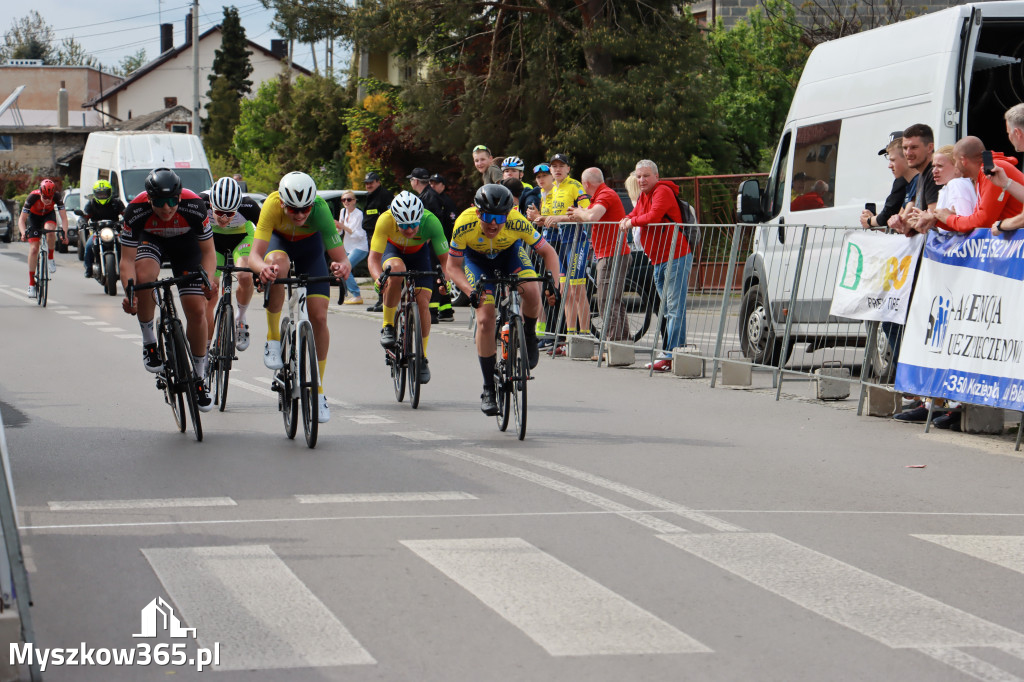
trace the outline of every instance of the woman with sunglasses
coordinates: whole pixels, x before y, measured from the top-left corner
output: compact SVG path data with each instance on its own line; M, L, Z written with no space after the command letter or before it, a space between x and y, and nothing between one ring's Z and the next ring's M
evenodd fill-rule
M217 180L211 189L199 194L207 203L218 267L224 265L227 254L232 253L235 267L246 267L249 250L260 215L260 206L251 198L243 195L241 187L234 178L224 176ZM246 322L246 315L254 290L252 275L247 273L237 273L238 286L236 293L236 348L240 351L246 350L250 342L249 326ZM213 324L217 298L211 298L207 306L207 316L210 340L214 332Z
M341 195L342 207L338 222L339 228L344 234L343 243L353 269L367 258L369 250L368 238L363 226L363 213L356 205L356 197L353 191L347 190ZM354 273L350 273L345 283L345 288L339 293L339 303L347 304L362 304L363 300ZM346 300L342 300L345 296L346 290L348 295Z
M213 408L208 386L201 380L205 373L208 333L203 296L214 299L218 285L215 275L217 261L205 201L192 191L182 188L180 177L170 169L160 168L150 172L145 181L145 191L140 193L129 203L124 212L124 227L120 236L122 247L120 273L122 284L127 290L127 282L132 279L137 284L151 283L158 278L162 261L169 260L175 278L203 267L210 283L210 289L195 283L177 286L180 302L186 321L186 335L194 361L199 409L205 412ZM139 295L132 301L126 297L121 304L126 313L138 315L143 338L144 365L149 372L157 373L163 369L157 350L154 297Z
M318 196L314 180L304 172L292 171L281 178L278 191L271 193L263 203L248 264L264 285L271 285L278 276L287 277L293 262L296 273L315 277L329 274L324 252L331 258L330 274L344 281L351 272L351 266L328 203ZM330 411L323 387L324 375L330 340L327 319L330 290L327 281L308 284L306 306L313 330L320 376L318 420L322 424L330 420ZM285 297L283 286L272 286L267 307L268 335L264 350L264 365L275 371L283 366L280 335L280 319Z

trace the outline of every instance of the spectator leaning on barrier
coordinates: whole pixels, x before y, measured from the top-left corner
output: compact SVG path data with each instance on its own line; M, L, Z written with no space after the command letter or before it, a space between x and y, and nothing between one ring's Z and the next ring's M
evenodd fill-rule
M677 224L683 223L677 199L680 190L674 182L660 180L656 164L650 160L640 160L636 166L636 175L641 194L637 199L633 211L620 222L620 229L628 230L636 226L641 227L640 240L644 250L654 267L655 284L664 306L667 328L663 349L667 351L686 345L686 323L685 316L687 285L693 257L690 247ZM657 371L671 370L671 355L664 351L652 366ZM671 248L675 234L675 248Z
M378 217L389 210L393 197L392 193L382 186L379 174L374 171L369 171L364 178L364 185L366 193L363 214L363 228L368 240L372 239L372 236ZM379 294L378 301L373 306L369 306L367 310L373 312L382 312L382 294Z
M879 156L885 156L888 161L888 167L895 177L890 193L886 199L881 212L874 216L866 207L862 212L860 220L862 227L866 228L886 226L889 219L900 211L906 202L907 188L918 172L908 166L902 151L902 131L895 131L890 133L888 145L878 152Z
M938 198L938 188L933 178L931 165L934 148L934 137L932 129L927 124L914 124L903 131L902 145L904 156L909 166L918 172L914 195L913 205L897 215L889 219L888 226L894 230L908 236L914 231L918 229L917 225L919 214L925 211L934 211ZM926 223L921 226L921 231L926 231L930 226Z
M1007 135L1016 152L1024 152L1024 104L1017 104L1005 113ZM1009 177L1001 165L996 164L994 173L988 178L992 183L1004 189L1015 199L1024 202L1024 184ZM1011 233L1024 225L1024 212L1015 216L1002 220L998 220L992 224L991 229L993 236L1005 233Z
M630 254L629 245L623 243L618 264L613 273L613 263L619 231L617 226L625 217L625 211L618 194L604 183L604 175L600 169L593 167L583 171L581 178L583 189L590 198L590 209L571 207L568 214L572 220L584 223L592 223L591 239L596 262L596 292L600 315L608 317L604 337L607 341L617 341L629 338L630 334L626 312L621 300ZM615 285L613 290L609 290L613 277Z
M481 175L481 185L498 183L503 179L501 170L494 161L494 157L489 148L484 145L478 145L473 148L472 152L473 162L476 169Z
M954 149L954 145L945 145L935 152L932 163L934 180L940 188L936 209L948 209L959 215L971 215L976 209L978 202L978 196L972 181L962 176L960 169L956 166Z
M985 149L983 142L978 137L968 136L957 142L954 149L957 166L965 178L975 178L978 195L978 203L974 213L965 216L959 215L947 209L940 209L935 211L936 218L942 222L951 230L958 232L969 232L978 227L990 227L998 221L1007 220L1020 214L1024 205L1000 186L996 185L983 171L982 153ZM1017 162L1015 158L1008 158L999 152L993 152L993 161L995 165L1001 167L1007 177L1019 183L1024 182L1024 176L1015 166Z

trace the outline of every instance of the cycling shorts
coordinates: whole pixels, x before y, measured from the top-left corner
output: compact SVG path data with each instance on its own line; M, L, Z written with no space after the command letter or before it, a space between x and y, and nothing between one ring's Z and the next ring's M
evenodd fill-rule
M312 237L291 241L282 237L275 231L270 238L267 252L268 256L275 251L285 253L293 265L295 274L304 274L311 277L325 276L329 274L323 242L316 233ZM325 281L307 284L307 297L315 296L330 299L330 284ZM286 277L288 273L278 273Z
M560 282L565 282L567 277L570 285L576 285L583 284L586 279L586 273L591 246L589 237L586 230L581 226L562 227L561 248L559 253L560 267L563 274L560 278Z
M54 210L42 215L39 215L29 212L27 218L26 237L26 241L33 241L41 239L41 229L56 229L56 214ZM53 228L46 227L48 223L53 223Z
M246 242L244 255L248 255L248 250L251 246L251 240L247 239L247 233L221 233L213 232L214 247L217 254L218 278L221 274L219 268L224 265L226 261L225 254L231 252L235 264L237 265L240 258L239 247L243 246L243 242Z
M414 252L404 252L392 243L388 242L382 254L382 265L386 268L389 261L396 259L400 260L405 264L406 270L424 272L433 270L430 256L431 250L422 246ZM416 276L415 285L417 289L433 289L436 276L432 275Z
M182 235L174 237L162 237L145 232L140 234L135 261L138 262L145 259L155 260L159 265L165 260L170 262L173 275L177 277L189 272L194 272L201 268L202 256L197 233L192 230ZM177 285L179 296L194 295L204 295L199 280L190 283Z
M537 276L529 257L525 245L522 240L518 240L509 247L500 252L493 258L489 258L484 254L470 250L465 251L464 270L471 286L475 288L477 283L484 277L499 274L516 274L525 278ZM493 305L495 287L492 283L484 286L483 304Z

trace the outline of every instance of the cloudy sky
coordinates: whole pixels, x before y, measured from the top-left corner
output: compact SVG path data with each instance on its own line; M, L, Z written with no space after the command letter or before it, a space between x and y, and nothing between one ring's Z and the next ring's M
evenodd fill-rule
M184 41L184 22L192 4L178 0L140 0L128 3L69 2L65 0L36 0L28 5L22 5L25 14L35 8L54 29L58 40L72 35L104 65L117 65L125 57L145 47L147 60L159 56L159 24L171 22L174 26L174 44L179 47ZM274 11L265 9L258 0L239 0L231 4L237 8L248 39L269 48L272 39L280 37L270 26ZM205 2L199 0L200 32L220 22L223 17L223 1ZM313 63L310 47L296 46L296 62L312 71ZM347 67L348 52L339 45L335 49L335 69ZM0 31L5 32L10 29L10 22L23 15L5 11ZM323 45L319 45L317 58L323 66Z

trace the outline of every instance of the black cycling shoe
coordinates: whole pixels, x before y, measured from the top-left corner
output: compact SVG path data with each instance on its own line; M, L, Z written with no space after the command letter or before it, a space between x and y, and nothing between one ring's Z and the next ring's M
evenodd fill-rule
M163 369L163 365L157 350L157 343L144 344L143 348L144 364L146 370L152 373L160 373Z
M383 312L382 302L378 301L376 304L367 307L366 310L370 312Z
M198 378L196 380L196 387L197 405L201 412L210 412L213 408L213 402L208 389L208 383Z
M419 383L422 385L429 383L431 375L428 365L428 361L425 357L419 371Z
M394 325L386 325L381 329L380 342L381 346L386 349L393 349L397 343L396 331Z
M440 322L453 322L455 318L454 317L454 313L451 308L447 308L439 311L438 318Z
M495 393L493 389L485 389L481 396L481 409L484 414L488 416L494 416L498 414L498 408Z
M527 352L530 370L535 369L539 362L539 344L537 336L535 335L526 335L525 338Z

